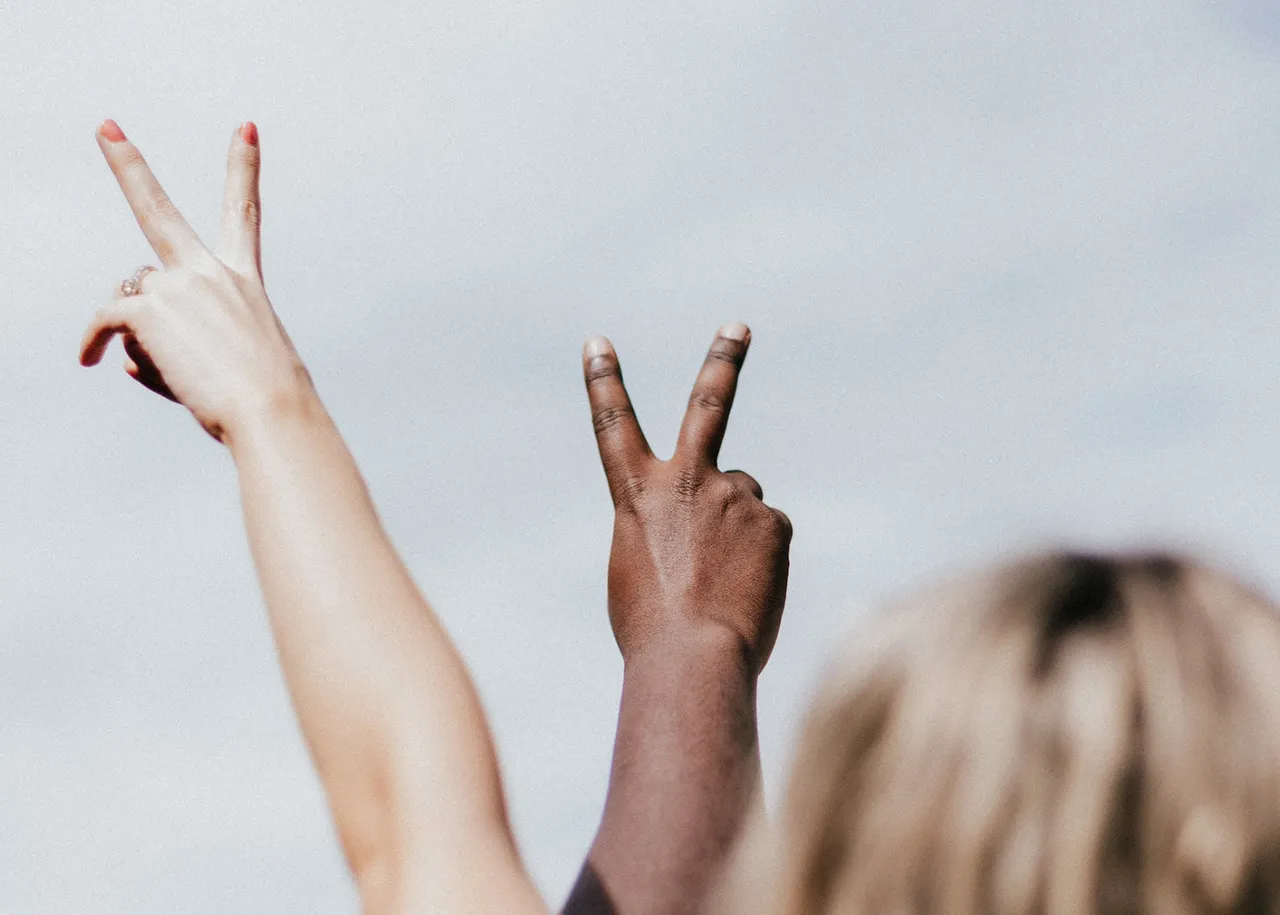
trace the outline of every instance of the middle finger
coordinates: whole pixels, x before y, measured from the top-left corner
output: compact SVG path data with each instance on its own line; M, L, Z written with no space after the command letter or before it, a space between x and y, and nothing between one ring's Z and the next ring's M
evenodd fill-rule
M692 461L714 466L725 433L741 367L750 343L750 331L744 324L734 323L721 328L712 344L694 386L677 442L676 455Z

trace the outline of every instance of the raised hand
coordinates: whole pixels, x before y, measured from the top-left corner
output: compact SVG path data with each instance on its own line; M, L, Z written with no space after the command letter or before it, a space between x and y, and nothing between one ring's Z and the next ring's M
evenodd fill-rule
M211 251L205 247L166 194L138 150L113 121L105 121L97 131L98 143L140 226L164 268L141 277L139 295L120 292L94 315L81 343L80 360L85 366L97 365L114 335L122 335L128 359L125 366L130 375L150 389L187 407L209 434L222 442L252 416L263 416L279 406L309 405L316 397L309 376L271 306L262 282L260 256L259 144L256 126L249 122L237 129L231 141L218 245Z
M624 660L624 681L609 789L601 825L579 879L563 910L568 915L642 912L659 915L696 912L759 790L759 763L755 713L756 682L776 639L785 597L791 525L784 514L763 504L761 486L745 472L717 470L717 459L750 335L746 326L731 323L719 331L695 383L673 457L665 462L653 456L633 412L613 346L604 338L589 340L584 352L584 370L598 444L616 511L609 571L609 617Z
M755 672L765 665L776 638L785 599L791 526L785 514L764 504L761 486L742 471L720 472L717 461L742 365L750 342L750 331L742 324L730 324L719 330L695 383L673 457L663 462L651 453L627 394L616 353L606 338L592 338L584 350L584 370L599 450L615 507L615 524L609 568L609 614L615 637L625 658L657 634L686 623L712 622L728 628L740 638Z
M143 275L138 296L124 290L95 317L82 343L81 360L95 365L114 334L124 334L130 372L143 384L187 406L209 433L227 444L236 466L246 528L289 691L367 915L493 912L533 915L547 912L521 863L510 828L492 738L467 670L384 532L353 457L318 398L263 289L258 256L258 153L256 129L246 124L232 140L219 245L207 250L170 202L134 146L110 120L99 129L99 144L165 271Z

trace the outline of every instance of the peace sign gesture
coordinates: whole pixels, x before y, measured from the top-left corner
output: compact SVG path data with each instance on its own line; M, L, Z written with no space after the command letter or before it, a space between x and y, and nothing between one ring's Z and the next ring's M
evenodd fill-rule
M205 247L162 188L143 157L114 121L106 120L97 131L98 143L142 230L164 269L140 273L117 290L115 297L95 314L81 342L80 361L85 366L97 365L114 335L121 334L129 358L125 366L130 375L152 390L187 407L210 435L224 442L242 424L284 406L307 406L318 403L308 375L274 312L263 286L260 257L259 144L257 127L249 122L236 129L230 147L218 245L211 251Z
M709 624L725 626L740 637L755 672L763 667L774 644L785 599L791 526L785 514L764 504L760 483L742 471L720 472L716 464L751 333L744 324L729 324L719 330L696 379L673 457L665 462L652 455L624 387L617 355L607 338L589 339L584 352L584 371L598 446L615 507L615 523L609 570L609 615L623 657L643 649L649 638L673 626Z

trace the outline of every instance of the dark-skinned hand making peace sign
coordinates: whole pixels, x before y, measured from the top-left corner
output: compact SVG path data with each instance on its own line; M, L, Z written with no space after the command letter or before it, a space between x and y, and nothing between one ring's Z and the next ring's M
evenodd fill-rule
M599 336L587 342L584 352L585 377L599 449L615 507L615 521L608 579L609 617L624 659L659 631L691 622L723 625L738 636L755 673L765 665L776 638L785 599L791 526L785 514L764 504L761 485L741 470L719 471L717 462L740 372L751 340L748 327L731 323L720 329L696 378L673 457L663 462L652 454L626 392L617 355L609 341Z
M147 387L186 406L209 434L228 445L237 466L249 535L290 690L367 911L409 910L404 900L417 900L415 911L543 911L510 837L492 741L464 666L385 536L354 463L263 289L259 257L258 136L253 124L244 124L231 139L220 242L207 249L170 201L139 152L111 120L98 129L98 143L164 270L138 271L92 319L81 343L80 361L97 365L114 335L124 338L128 373ZM662 462L651 454L623 386L615 352L603 338L589 342L584 365L597 436L616 511L609 579L609 616L627 664L610 787L602 824L570 908L659 914L696 911L758 788L759 763L755 729L755 682L776 638L786 587L790 522L763 502L759 485L747 473L718 471L716 461L750 334L743 325L728 325L717 336L697 379L674 457Z
M761 486L744 471L719 471L716 463L751 334L743 324L729 324L719 330L696 379L673 456L664 462L651 453L625 390L616 353L606 338L592 338L584 350L583 366L598 445L616 511L608 577L609 618L624 660L624 679L609 788L601 824L585 866L565 906L564 915L675 915L699 910L752 804L759 800L759 763L755 710L756 680L776 640L785 598L791 525L785 515L763 503Z

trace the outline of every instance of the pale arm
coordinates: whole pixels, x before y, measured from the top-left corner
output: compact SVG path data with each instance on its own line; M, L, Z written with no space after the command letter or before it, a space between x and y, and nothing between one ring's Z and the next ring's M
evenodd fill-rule
M383 532L359 472L266 297L258 261L258 149L256 128L246 124L232 140L220 243L214 253L205 248L169 201L133 144L109 121L98 132L99 144L165 270L147 275L141 295L117 297L95 315L81 345L81 362L96 365L114 335L122 335L130 358L125 367L140 383L186 406L210 435L229 446L238 470L247 529L285 676L367 915L422 913L538 913L546 911L520 863L508 825L494 750L483 713L462 662Z
M425 602L384 533L350 453L318 401L308 407L284 409L238 429L228 440L238 470L246 526L286 679L367 912L534 912L544 910L523 870L508 825L495 754L483 713L465 668L440 623Z

